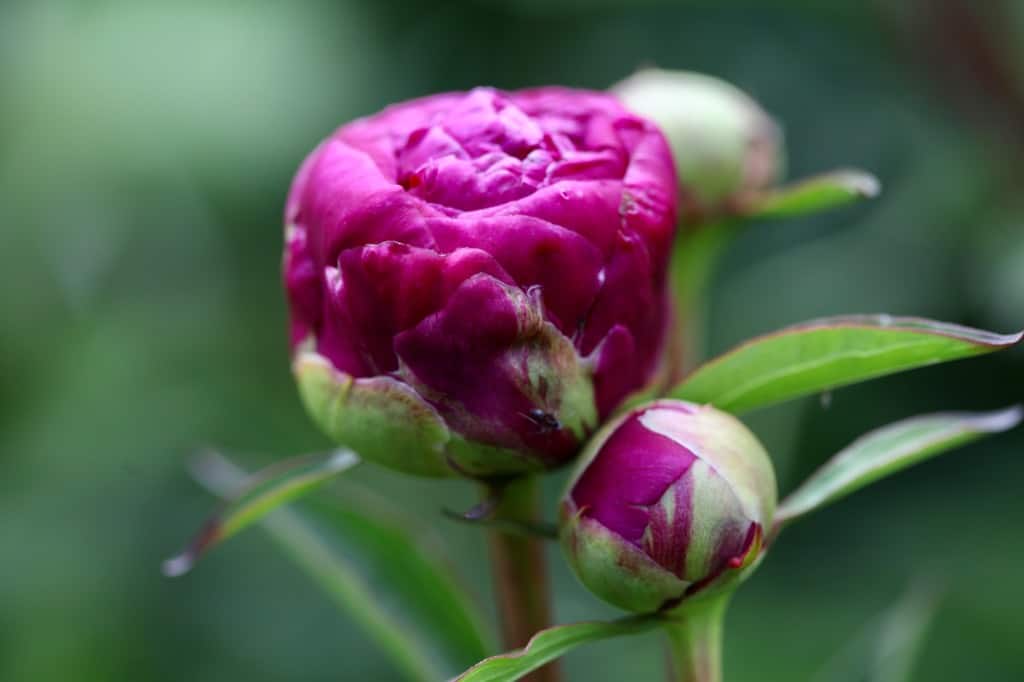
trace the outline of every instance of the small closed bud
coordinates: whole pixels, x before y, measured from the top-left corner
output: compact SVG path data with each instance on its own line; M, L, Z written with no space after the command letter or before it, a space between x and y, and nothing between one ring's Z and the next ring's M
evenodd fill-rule
M737 418L709 406L666 400L636 408L600 432L588 446L561 505L561 541L570 563L582 583L604 600L629 611L644 613L672 608L692 596L734 586L751 571L764 546L764 533L770 526L776 503L776 484L770 460L755 436Z
M751 194L770 187L779 179L784 163L783 138L778 125L751 97L731 84L713 77L692 72L646 69L613 86L612 90L633 111L652 120L660 126L669 141L681 186L681 216L691 221L698 221L715 215L739 211Z

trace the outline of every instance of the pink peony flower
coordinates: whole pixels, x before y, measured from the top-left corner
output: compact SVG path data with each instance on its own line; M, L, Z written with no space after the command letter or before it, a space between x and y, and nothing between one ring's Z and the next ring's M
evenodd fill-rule
M587 437L627 396L658 381L665 346L668 314L666 270L676 222L677 182L668 145L654 124L627 112L614 97L600 93L551 87L507 93L487 88L438 95L399 104L341 127L306 158L295 179L286 206L285 284L291 308L291 338L301 392L314 417L334 439L367 457L410 472L440 475L456 470L472 476L489 476L560 464L573 456Z

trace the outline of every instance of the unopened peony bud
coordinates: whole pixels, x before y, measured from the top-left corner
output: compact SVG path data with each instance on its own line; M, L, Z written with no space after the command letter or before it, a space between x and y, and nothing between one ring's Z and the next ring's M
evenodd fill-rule
M676 219L677 185L669 148L655 125L628 112L613 95L550 87L509 93L481 87L467 93L443 94L401 104L341 127L306 159L296 177L287 203L284 275L291 311L294 366L303 399L314 418L331 437L370 459L414 474L489 477L559 465L574 456L596 426L629 395L660 380L667 325L666 267Z
M749 96L729 83L706 75L690 72L646 69L615 85L612 89L631 110L656 122L669 140L681 185L681 212L687 220L699 220L740 209L751 193L771 187L782 173L784 149L780 129L768 114Z
M776 486L772 466L763 448L750 431L734 417L709 406L665 400L634 409L599 433L587 448L561 506L561 539L570 563L583 584L604 600L629 611L651 612L676 606L691 596L736 585L758 558L776 506Z

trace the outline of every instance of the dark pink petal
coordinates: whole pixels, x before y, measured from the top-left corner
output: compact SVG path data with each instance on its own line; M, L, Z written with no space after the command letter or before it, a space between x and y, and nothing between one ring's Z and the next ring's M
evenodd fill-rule
M470 211L513 202L531 194L535 188L523 174L521 161L504 155L473 160L460 159L455 156L447 156L436 160L429 165L418 169L405 180L412 195L429 202L462 211Z
M329 359L336 368L354 377L372 376L375 372L367 361L365 353L359 345L346 304L345 287L337 268L327 268L324 274L325 293L323 304L324 309L322 326L317 331L317 352Z
M398 181L398 156L410 137L423 129L432 127L442 121L447 112L462 98L460 93L434 95L389 106L376 115L359 119L340 128L333 136L354 149L364 152L376 165L380 174L394 182Z
M477 88L470 92L455 105L449 113L445 126L474 157L499 149L510 155L522 158L530 150L539 144L545 134L539 124L516 106L515 100L488 88Z
M578 347L583 355L590 355L618 326L627 330L633 346L628 356L620 350L622 342L612 337L597 359L595 383L598 388L599 414L608 414L628 393L641 387L649 380L656 366L665 341L665 329L668 316L665 296L661 288L634 286L637 281L649 282L655 277L653 265L646 246L641 239L620 231L617 236L618 245L603 272L603 284L588 315Z
M606 149L592 152L571 152L565 155L562 159L551 164L548 171L548 178L552 181L564 179L591 180L620 180L625 172L628 162L625 154L613 149Z
M311 253L321 267L333 266L340 251L364 244L392 240L429 248L433 243L423 219L435 212L406 193L401 186L381 175L373 162L366 154L338 141L332 141L325 144L311 170L299 203L303 221L309 231Z
M472 159L461 146L442 126L415 129L406 140L406 144L396 151L397 157L397 181L408 188L413 183L409 177L423 167L428 166L440 158L452 158L467 161Z
M351 324L350 328L369 364L378 373L394 372L398 367L393 347L395 335L418 324L421 320L442 308L450 295L465 280L479 273L485 273L503 281L511 281L489 253L475 249L458 249L447 255L397 242L388 242L345 250L339 257L340 276L344 283L344 300L339 304L345 308Z
M669 253L675 233L678 192L674 164L667 142L660 134L651 135L650 125L624 121L620 127L620 134L629 139L630 163L623 180L624 191L621 209L627 226L643 238L652 253L661 255ZM659 266L655 271L662 277L668 258L658 257Z
M522 292L482 273L466 280L450 297L444 309L396 337L395 348L404 368L427 399L434 403L446 420L470 438L491 444L530 449L556 459L578 447L575 437L560 428L548 428L531 416L535 410L550 414L558 412L558 406L541 399L531 398L525 372L532 361L535 370L544 361L543 346L538 349L534 343L544 334L542 314Z
M323 291L321 281L322 273L313 260L308 250L306 232L304 228L294 226L287 232L285 257L283 266L285 286L290 306L291 320L291 343L293 347L304 341L309 334L314 334L321 324L323 309Z
M587 181L572 179L549 185L514 203L501 205L480 213L480 217L489 217L519 215L537 218L567 229L581 236L599 250L605 257L609 255L616 235L624 220L618 211L621 204L623 186L621 180Z
M505 216L473 220L447 219L430 221L430 229L440 249L447 250L463 246L481 249L490 253L523 290L539 287L546 313L564 334L571 337L585 320L585 316L599 287L603 256L594 245L575 233L547 222L525 216Z
M644 358L639 357L634 339L627 327L620 324L614 326L594 351L593 358L595 362L593 379L596 404L599 416L603 418L612 412L627 394L638 388L636 378L640 371L637 367L648 361Z
M692 452L671 439L647 429L639 420L639 413L634 413L621 424L603 445L574 486L570 494L573 502L584 515L596 520L628 541L638 546L650 521L650 507L658 502L670 487L684 475L696 458Z
M303 217L301 213L302 201L313 168L319 159L322 149L329 141L324 141L313 150L303 161L292 182L286 202L285 209L285 225L287 229L303 222Z

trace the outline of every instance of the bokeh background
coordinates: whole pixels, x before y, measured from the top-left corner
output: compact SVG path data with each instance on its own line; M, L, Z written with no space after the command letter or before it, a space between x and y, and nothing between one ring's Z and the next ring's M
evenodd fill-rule
M1024 205L1020 191L1024 130L1024 2L970 0L707 2L533 0L417 3L392 0L299 2L6 0L0 3L0 634L0 680L11 681L398 680L386 657L254 528L215 552L185 579L165 580L158 568L212 509L212 500L185 474L184 461L201 444L216 444L248 466L326 446L301 409L288 372L284 303L279 283L282 204L291 175L306 152L338 124L401 99L482 84L513 88L553 82L602 89L642 65L695 69L727 78L754 94L786 127L791 177L845 165L863 166L879 175L886 191L877 201L814 218L752 226L728 254L712 288L707 346L716 352L754 334L815 316L845 312L917 314L1008 332L1024 326ZM1024 542L1024 430L1017 429L877 485L794 527L734 603L726 632L728 680L840 680L849 642L879 629L879 616L922 575L942 586L943 596L913 680L1024 680ZM749 420L775 457L784 491L858 433L923 410L996 408L1022 399L1024 352L1018 351L902 375L754 414ZM480 532L440 518L440 506L469 507L476 494L467 483L423 483L364 466L350 480L399 500L438 528L469 587L490 610L490 589ZM565 659L570 680L659 679L662 654L654 635L590 646ZM578 587L553 551L559 621L612 614ZM548 484L550 507L564 476Z

